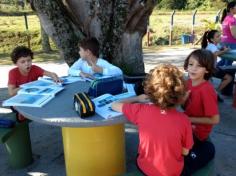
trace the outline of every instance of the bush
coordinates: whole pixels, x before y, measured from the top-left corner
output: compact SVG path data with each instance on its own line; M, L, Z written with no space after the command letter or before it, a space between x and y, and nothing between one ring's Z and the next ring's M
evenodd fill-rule
M162 0L159 4L158 2L158 6L159 8L168 9L184 9L186 5L187 1L185 0Z

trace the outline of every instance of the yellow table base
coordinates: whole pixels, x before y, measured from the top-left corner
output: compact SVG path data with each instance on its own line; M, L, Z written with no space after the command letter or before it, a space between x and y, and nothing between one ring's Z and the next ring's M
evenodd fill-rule
M124 124L115 125L98 127L82 128L78 128L62 127L62 131L64 150L64 154L66 166L66 170L67 176L92 176L99 175L103 176L118 175L125 172L125 143Z

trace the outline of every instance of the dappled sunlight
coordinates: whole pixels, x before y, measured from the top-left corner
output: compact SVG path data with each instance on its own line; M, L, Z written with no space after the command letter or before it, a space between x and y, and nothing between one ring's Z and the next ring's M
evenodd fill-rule
M47 173L39 172L28 172L27 174L31 176L48 176L48 174Z

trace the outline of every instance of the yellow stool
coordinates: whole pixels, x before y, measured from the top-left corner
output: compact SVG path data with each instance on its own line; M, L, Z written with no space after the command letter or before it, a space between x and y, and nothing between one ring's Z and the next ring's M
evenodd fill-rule
M98 127L78 128L66 127L62 127L62 131L65 161L66 165L66 170L67 176L83 176L100 175L104 176L109 175L117 175L125 173L125 141L124 124L119 124L115 125Z

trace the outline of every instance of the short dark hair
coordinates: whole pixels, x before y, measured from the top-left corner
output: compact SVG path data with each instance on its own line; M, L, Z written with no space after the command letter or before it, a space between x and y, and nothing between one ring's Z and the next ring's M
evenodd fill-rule
M195 50L188 55L184 63L184 69L187 70L189 62L189 59L192 58L196 59L202 67L205 67L208 72L208 73L205 74L204 77L205 80L209 80L212 76L215 69L214 70L215 59L214 54L212 52L205 49L198 49L196 50Z
M30 56L33 60L33 54L32 50L24 46L18 46L14 49L13 50L10 56L11 56L11 59L14 64L16 64L17 60L22 57L26 57Z
M98 59L99 55L99 44L98 40L94 37L90 38L86 38L81 41L79 45L79 47L80 47L86 50L87 49L91 51L93 55L97 57Z

